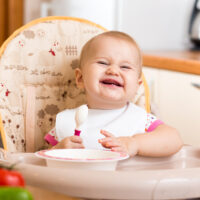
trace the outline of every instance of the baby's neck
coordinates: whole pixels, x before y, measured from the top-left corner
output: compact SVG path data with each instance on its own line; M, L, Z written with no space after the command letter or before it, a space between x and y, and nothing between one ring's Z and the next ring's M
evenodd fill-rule
M122 108L128 104L128 102L125 104L116 105L114 104L110 104L98 105L94 104L96 105L90 104L89 103L87 104L89 109L96 109L109 110L118 109Z

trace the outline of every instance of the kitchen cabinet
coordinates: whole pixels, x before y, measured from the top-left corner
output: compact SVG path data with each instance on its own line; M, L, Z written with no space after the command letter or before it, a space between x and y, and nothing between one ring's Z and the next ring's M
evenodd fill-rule
M200 84L200 75L196 75L166 70L160 69L155 69L147 67L143 67L143 72L147 80L149 86L150 92L150 97L153 107L152 107L155 112L161 120L162 120L167 124L172 126L179 130L180 133L185 144L200 145L200 89L194 84Z
M23 25L23 12L24 0L0 0L0 39L0 47L5 40L8 36L12 34L15 30Z

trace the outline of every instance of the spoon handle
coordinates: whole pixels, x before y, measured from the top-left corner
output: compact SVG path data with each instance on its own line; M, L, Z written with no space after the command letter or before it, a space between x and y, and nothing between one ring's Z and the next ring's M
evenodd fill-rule
M75 130L74 135L76 136L80 136L81 131L76 129Z

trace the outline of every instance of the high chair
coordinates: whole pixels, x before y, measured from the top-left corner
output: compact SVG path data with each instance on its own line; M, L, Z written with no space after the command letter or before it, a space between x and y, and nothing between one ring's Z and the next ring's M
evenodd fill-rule
M0 114L1 112L0 124L1 138L4 149L13 152L33 152L41 149L45 147L44 135L55 125L55 117L58 112L68 108L73 108L85 103L85 95L83 91L76 88L74 74L74 70L78 65L78 61L81 49L86 42L92 37L105 31L106 29L92 22L82 19L67 17L54 17L38 18L17 30L6 40L0 49ZM144 76L142 76L141 83L136 96L133 100L133 102L149 111L150 111L148 88Z

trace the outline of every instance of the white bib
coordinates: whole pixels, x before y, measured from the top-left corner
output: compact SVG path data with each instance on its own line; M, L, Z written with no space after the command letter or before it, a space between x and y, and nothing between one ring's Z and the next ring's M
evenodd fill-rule
M105 130L111 133L117 137L124 136L132 136L132 135L145 132L145 126L147 119L147 114L145 110L137 106L132 103L128 103L126 106L120 109L109 110L89 109L88 113L88 117L85 123L81 127L81 132L80 137L82 137L85 148L99 149L103 147L98 143L98 139L105 137L100 133L101 129ZM75 113L76 109L68 109L61 112L57 115L56 120L56 131L59 142L66 137L74 135L74 131L76 126L75 121Z

